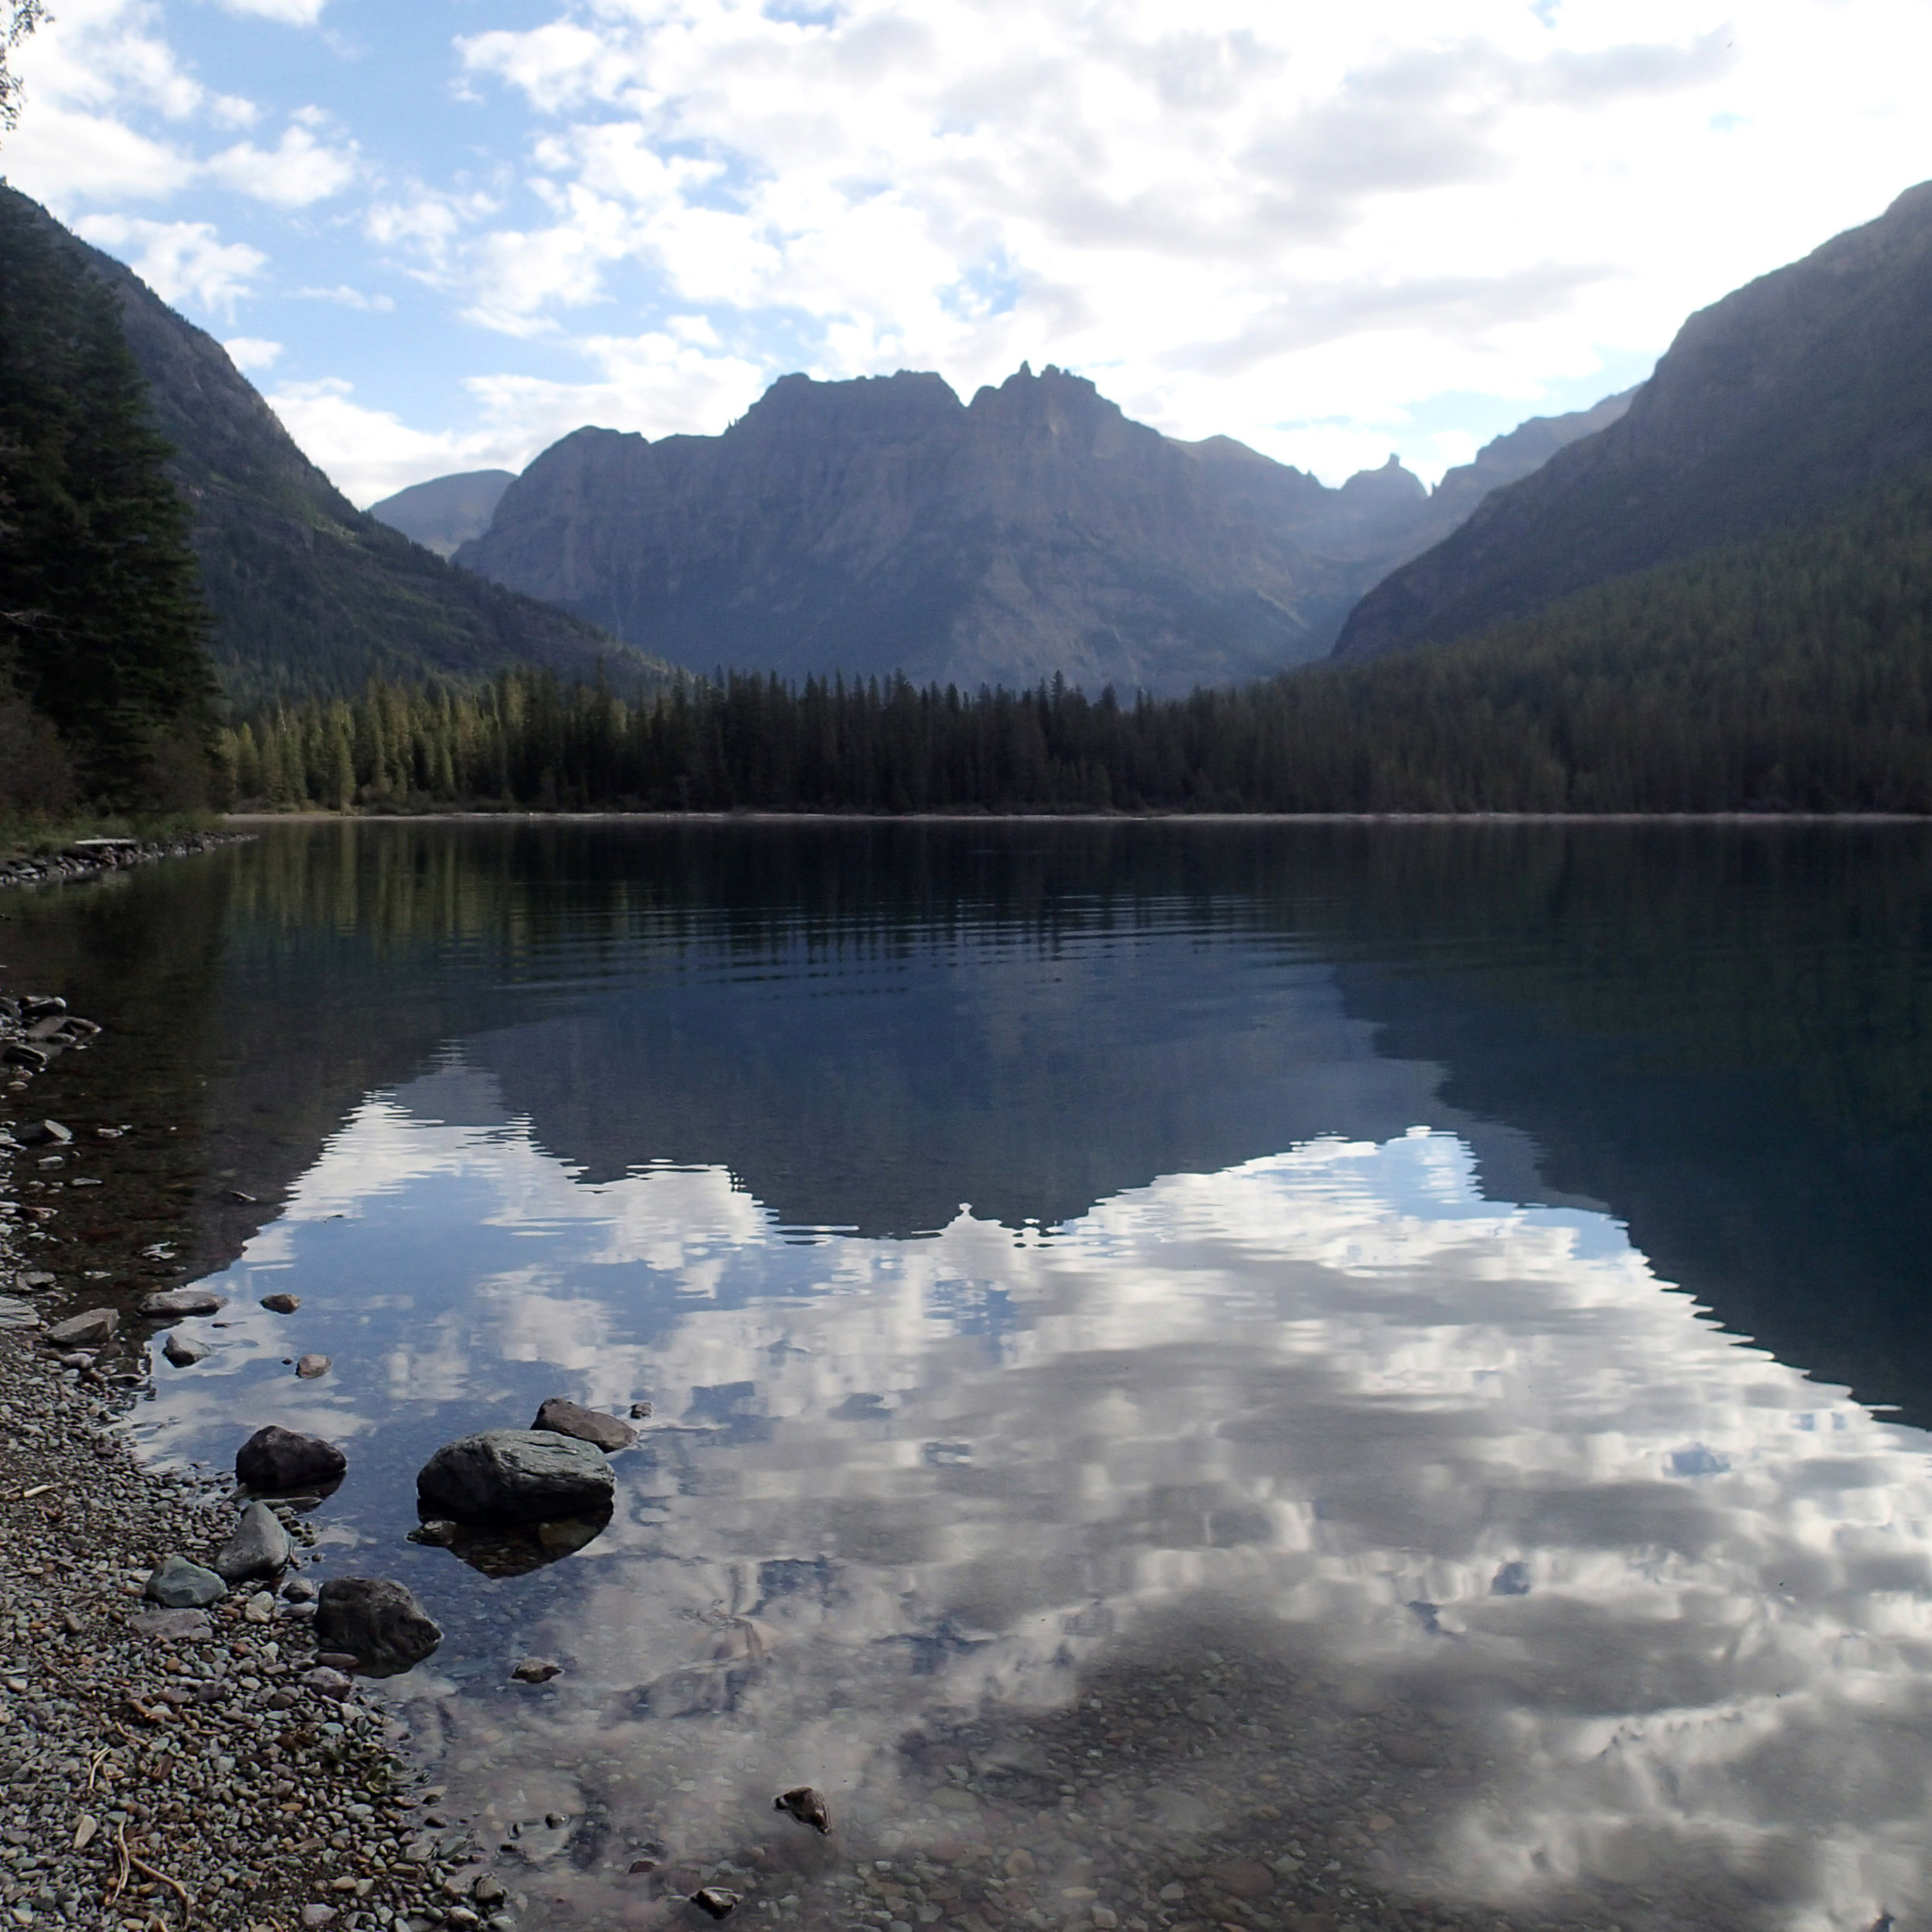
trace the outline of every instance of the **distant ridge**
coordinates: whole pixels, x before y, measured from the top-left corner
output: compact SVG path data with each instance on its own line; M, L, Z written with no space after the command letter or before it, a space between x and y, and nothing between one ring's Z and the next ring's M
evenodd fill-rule
M720 436L662 438L582 428L546 451L504 492L488 529L456 551L458 564L589 618L640 648L702 672L723 665L783 673L906 674L917 682L1026 686L1058 674L1090 691L1174 692L1262 676L1324 655L1362 590L1467 513L1446 509L1522 474L1548 453L1534 437L1499 439L1447 495L1432 495L1395 459L1335 488L1225 437L1184 444L1130 420L1089 380L1049 366L1039 376L1026 368L964 403L932 372L827 383L787 376ZM1552 418L1543 434L1551 447L1563 439L1580 418Z
M1932 458L1932 182L1903 193L1883 214L1692 316L1618 422L1563 449L1532 475L1489 496L1460 529L1371 590L1348 619L1335 651L1345 661L1458 638L1539 611L1557 600L1620 576L1818 517L1875 481Z
M406 681L436 676L470 680L519 663L590 677L601 661L621 684L660 679L665 669L584 621L464 573L354 507L303 454L217 342L169 308L127 267L80 241L32 202L0 187L76 252L118 295L128 343L147 379L156 423L177 451L173 468L194 509L194 542L215 621L213 656L228 697L244 708L277 699L357 691L375 673Z
M367 514L447 560L461 544L486 531L504 491L515 479L513 472L499 468L448 474L409 487L369 506Z

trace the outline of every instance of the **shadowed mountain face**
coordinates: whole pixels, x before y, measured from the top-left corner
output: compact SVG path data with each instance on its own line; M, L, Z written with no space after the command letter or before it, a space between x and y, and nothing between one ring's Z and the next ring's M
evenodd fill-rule
M723 665L787 675L904 672L917 682L1026 685L1058 673L1085 687L1173 692L1266 675L1323 655L1362 589L1448 528L1442 506L1471 496L1468 485L1433 496L1394 460L1335 489L1223 437L1182 444L1128 420L1089 382L1050 367L1037 376L1026 369L964 405L937 375L911 373L828 384L787 376L722 436L662 439L586 427L551 447L505 492L488 531L457 552L463 566L595 621L634 645L701 671ZM1481 491L1542 460L1547 450L1507 450L1492 444Z
M498 468L447 475L409 487L369 507L369 515L440 556L448 558L461 545L485 532L505 489L515 480L514 473Z
M1420 644L1442 642L1524 615L1601 581L1815 517L1887 473L1932 460L1932 182L1903 194L1883 215L1692 316L1618 422L1562 450L1531 477L1492 496L1447 540L1386 579L1352 613L1335 649L1339 658L1364 658Z
M399 679L480 677L515 663L534 663L589 678L601 659L619 682L654 679L662 671L580 620L464 573L350 504L303 454L217 342L169 308L126 267L78 240L36 208L33 213L117 293L128 345L147 380L155 423L176 451L172 468L195 510L194 542L215 623L212 653L227 695L244 706L277 697L349 694L378 673Z

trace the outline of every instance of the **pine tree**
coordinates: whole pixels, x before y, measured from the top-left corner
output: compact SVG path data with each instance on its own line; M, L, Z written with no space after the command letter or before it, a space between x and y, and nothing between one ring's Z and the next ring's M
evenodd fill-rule
M190 514L165 470L168 447L151 427L144 383L124 342L116 298L54 240L29 202L0 190L0 611L9 673L15 688L60 733L90 798L115 806L205 803L215 747L215 686L206 649L207 620L189 539Z

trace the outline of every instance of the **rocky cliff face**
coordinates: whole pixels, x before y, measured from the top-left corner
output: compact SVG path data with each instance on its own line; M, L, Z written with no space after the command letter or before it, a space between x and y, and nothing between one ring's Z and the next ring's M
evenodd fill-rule
M1025 685L1058 673L1087 687L1172 692L1264 675L1324 654L1362 590L1435 535L1430 493L1395 461L1335 490L1225 437L1180 444L1128 418L1088 381L1050 367L1037 376L1024 369L964 405L937 375L913 373L830 383L787 376L722 436L664 438L582 429L545 452L503 495L488 532L456 553L459 564L591 619L639 648L701 671L725 665L786 674L906 672L917 681Z
M1618 422L1560 451L1531 477L1488 496L1453 536L1380 583L1351 615L1336 650L1345 659L1462 636L1614 577L1811 517L1890 471L1932 459L1932 182L1908 190L1884 215L1693 315Z

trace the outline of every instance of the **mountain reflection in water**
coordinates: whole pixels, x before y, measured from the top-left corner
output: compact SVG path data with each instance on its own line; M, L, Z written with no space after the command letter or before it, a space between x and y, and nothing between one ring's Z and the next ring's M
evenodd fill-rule
M136 1427L156 1457L226 1462L249 1429L274 1420L342 1442L350 1477L318 1513L326 1566L406 1580L448 1632L436 1657L388 1689L535 1927L668 1923L676 1885L717 1876L754 1923L1140 1932L1253 1927L1864 1927L1926 1909L1928 1613L1932 1330L1920 1285L1932 1225L1932 844L1920 828L368 826L277 828L257 846L72 895L19 896L10 960L110 1026L103 1047L47 1076L46 1110L135 1129L74 1155L117 1186L65 1203L70 1232L111 1197L131 1281L158 1236L230 1300L198 1367L161 1365ZM529 1418L550 1394L619 1410L654 1403L608 1522L441 1549L415 1544L414 1471L441 1441ZM832 1839L772 1815L772 1794L808 1781L832 1798ZM507 1681L526 1654L565 1666L541 1687ZM289 1373L306 1351L334 1359L320 1382Z

